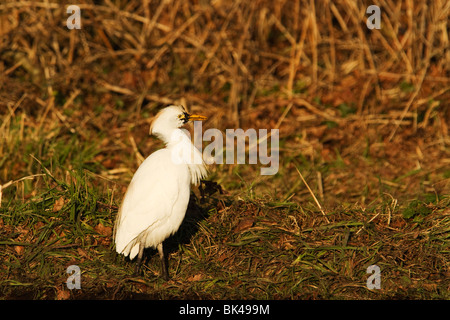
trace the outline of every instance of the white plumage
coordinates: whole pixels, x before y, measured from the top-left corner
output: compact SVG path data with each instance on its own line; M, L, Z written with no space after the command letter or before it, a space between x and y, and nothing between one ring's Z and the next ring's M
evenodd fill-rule
M202 159L202 155L192 144L189 138L179 127L192 120L205 120L205 117L197 115L189 115L182 106L170 106L160 111L152 124L150 131L166 143L166 148L157 151L150 155L140 166L134 175L127 190L116 220L114 237L116 246L116 251L132 259L138 256L136 267L136 272L138 272L142 257L144 248L153 247L158 249L162 264L162 274L164 278L168 278L168 267L164 257L164 253L162 244L164 240L177 231L183 220L186 212L189 200L191 183L196 184L207 175L206 167Z

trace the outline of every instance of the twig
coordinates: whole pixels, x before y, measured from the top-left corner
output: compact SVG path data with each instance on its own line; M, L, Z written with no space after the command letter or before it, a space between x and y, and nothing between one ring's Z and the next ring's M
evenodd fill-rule
M24 180L32 179L35 177L41 176L45 176L45 174L34 174L36 175L32 175L24 177L14 181L12 180L2 185L0 183L0 206L1 208L2 194L2 190L5 189L13 184L17 183Z
M379 216L380 213L378 213L370 219L367 223L368 223L372 222L375 218ZM366 226L362 226L356 233L357 236L365 227Z
M322 207L312 191L307 183L303 177L301 173L297 167L295 167L300 177L308 189L310 193L315 201L319 209L327 222L327 223L331 223L330 222L327 217L325 213L322 208Z
M129 138L129 140L131 144L136 157L137 162L139 166L145 159L139 151L137 147L136 143L132 135L130 135Z
M400 117L400 121L402 121L409 110L411 106L419 92L422 86L426 74L428 69L428 64L423 70L420 78L415 90L411 96L404 109ZM398 123L392 131L387 141L391 141L395 134L399 126L399 124Z

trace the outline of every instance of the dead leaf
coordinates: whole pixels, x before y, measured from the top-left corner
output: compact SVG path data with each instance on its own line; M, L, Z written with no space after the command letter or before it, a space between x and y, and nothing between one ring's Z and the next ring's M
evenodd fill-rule
M192 276L187 279L189 281L198 281L202 279L203 277L203 275L201 274L197 274L193 276Z
M81 248L78 248L77 251L80 256L87 258L88 256L86 251Z
M60 198L56 200L53 206L52 212L56 212L60 211L63 207L65 203L64 197L61 196Z
M58 288L57 289L56 300L66 300L70 298L70 292L67 290L62 289Z
M245 218L235 227L234 232L237 233L241 232L244 230L248 229L252 227L255 221L253 218Z
M112 235L112 228L110 227L104 226L104 225L100 223L94 228L95 230L95 231L104 236L108 236Z
M24 246L14 246L14 249L18 255L22 255L24 251Z

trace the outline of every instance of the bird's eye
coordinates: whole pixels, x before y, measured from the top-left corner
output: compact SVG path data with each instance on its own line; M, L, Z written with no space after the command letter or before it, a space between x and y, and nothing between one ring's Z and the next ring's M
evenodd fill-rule
M178 119L179 119L183 121L183 123L187 123L189 120L189 114L187 112L183 112L183 113L178 115Z

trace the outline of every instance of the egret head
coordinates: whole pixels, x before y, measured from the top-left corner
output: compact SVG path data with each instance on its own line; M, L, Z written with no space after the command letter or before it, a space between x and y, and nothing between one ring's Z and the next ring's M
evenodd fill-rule
M188 113L184 106L177 106L173 105L165 108L160 111L155 118L150 128L150 134L156 135L166 142L168 138L172 134L173 130L179 128L185 124L190 121L201 120L206 120L206 117L199 115L192 115Z

